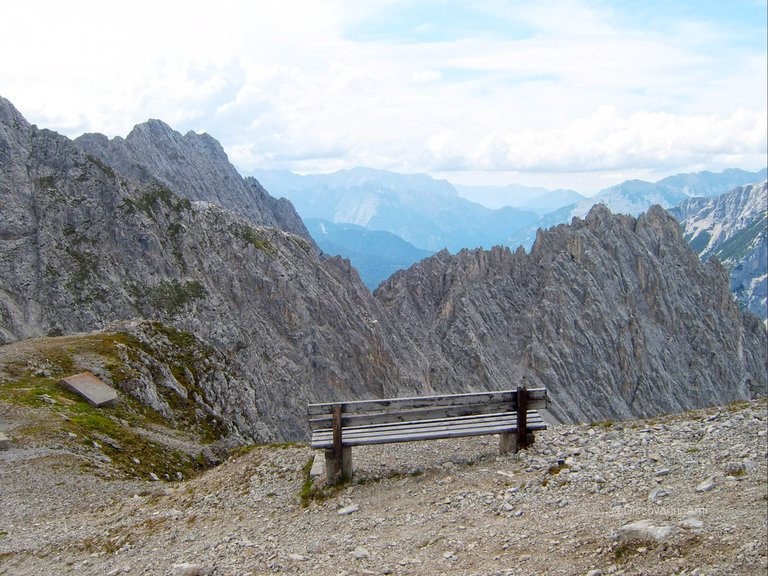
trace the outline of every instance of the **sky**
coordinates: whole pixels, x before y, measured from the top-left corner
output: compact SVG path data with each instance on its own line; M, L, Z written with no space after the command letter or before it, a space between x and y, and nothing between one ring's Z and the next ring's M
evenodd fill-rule
M256 169L286 169L301 173L321 173L360 166L410 173L422 172L460 184L499 185L515 184L573 189L588 195L632 177L653 181L675 173L736 167L755 171L768 164L768 49L766 0L654 0L614 2L594 0L468 1L347 0L91 1L0 0L3 30L0 36L0 95L10 100L31 123L74 137L89 131L125 137L136 124L156 117L180 132L206 132L220 141L233 164L244 174Z

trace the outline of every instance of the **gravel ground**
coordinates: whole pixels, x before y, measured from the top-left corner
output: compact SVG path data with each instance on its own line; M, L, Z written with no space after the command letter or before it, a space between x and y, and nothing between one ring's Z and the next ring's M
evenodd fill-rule
M68 574L235 575L284 573L322 575L366 575L659 574L765 574L768 567L768 471L766 467L766 404L763 400L651 420L588 426L558 425L538 435L534 447L517 455L498 456L496 437L489 437L355 448L355 481L339 488L322 490L302 506L301 492L312 451L305 446L259 446L196 478L178 483L104 480L81 455L41 447L0 451L0 574L27 575Z

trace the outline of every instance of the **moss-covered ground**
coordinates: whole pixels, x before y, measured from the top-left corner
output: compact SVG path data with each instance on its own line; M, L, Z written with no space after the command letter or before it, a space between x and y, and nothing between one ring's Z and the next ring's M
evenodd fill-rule
M194 415L195 407L180 400L173 405L176 423L169 421L128 394L120 392L117 405L113 408L95 408L77 395L63 388L59 383L63 377L78 373L97 365L104 380L118 389L135 375L133 369L122 361L118 346L123 351L135 351L143 345L130 335L118 333L49 338L27 341L19 352L0 358L0 403L8 411L24 414L23 423L13 430L14 443L31 446L56 444L68 446L81 453L95 457L93 461L108 465L119 476L148 478L152 474L161 479L177 479L179 473L186 478L204 467L204 459L191 451L184 452L156 440L166 432L169 438L183 434L188 444L204 445L217 438L216 422L202 421ZM193 360L188 356L196 341L190 336L166 327L167 336L179 345L178 365L171 364L173 373L183 374L181 363Z

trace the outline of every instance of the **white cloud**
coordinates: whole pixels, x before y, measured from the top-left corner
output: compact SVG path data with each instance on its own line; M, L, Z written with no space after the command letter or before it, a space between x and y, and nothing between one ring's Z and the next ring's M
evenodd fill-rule
M411 78L413 82L418 83L427 83L436 81L442 79L442 74L438 70L431 69L427 70L422 70L411 73Z
M723 158L744 157L753 161L764 156L768 144L764 128L767 122L765 111L738 110L728 117L675 115L662 112L639 112L626 116L618 116L614 107L602 106L589 117L576 119L564 128L544 131L529 129L518 133L490 135L480 143L474 156L466 165L488 170L545 172L608 171L630 167L636 169L667 169L683 166L699 165L708 161L721 165Z
M201 2L66 3L31 0L3 3L5 27L0 48L7 57L0 72L0 94L10 99L30 120L73 136L88 130L123 136L136 124L154 116L181 130L206 131L221 141L233 161L243 169L277 167L308 171L325 171L362 164L403 171L497 173L500 179L522 174L594 172L594 183L612 174L736 166L758 169L766 157L766 50L754 48L743 35L766 35L764 22L738 35L715 20L666 20L661 24L634 21L617 6L591 1L490 2L487 9L515 35L479 34L475 25L470 36L449 42L354 41L344 32L357 23L378 17L392 2L226 0L215 5Z

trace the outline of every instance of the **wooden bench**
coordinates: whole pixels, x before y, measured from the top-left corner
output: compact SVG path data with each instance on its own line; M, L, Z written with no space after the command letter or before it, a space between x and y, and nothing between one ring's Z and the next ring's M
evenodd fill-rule
M547 389L528 389L521 387L514 390L417 397L311 404L308 408L312 448L325 450L327 484L334 484L339 477L348 481L352 476L351 446L356 446L494 434L500 434L500 453L521 450L534 441L533 432L547 427L537 409L547 407Z

